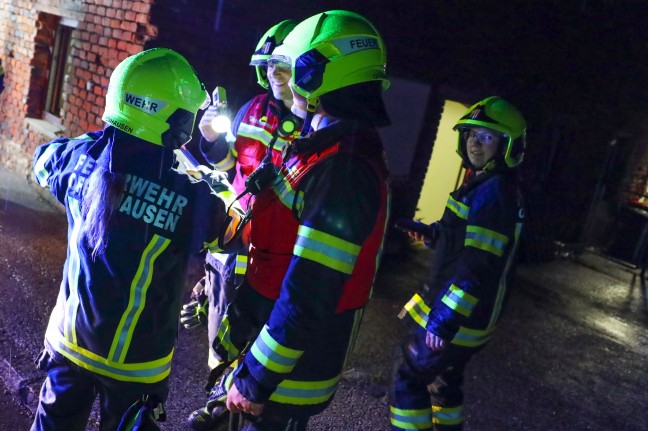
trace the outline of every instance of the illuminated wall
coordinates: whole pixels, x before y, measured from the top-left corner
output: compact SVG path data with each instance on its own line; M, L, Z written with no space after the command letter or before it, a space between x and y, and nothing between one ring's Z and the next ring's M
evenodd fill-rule
M445 101L442 115L431 159L424 182L415 217L429 223L440 219L446 204L448 194L457 187L461 169L461 159L456 153L457 133L451 129L456 122L466 110L466 105L451 101Z

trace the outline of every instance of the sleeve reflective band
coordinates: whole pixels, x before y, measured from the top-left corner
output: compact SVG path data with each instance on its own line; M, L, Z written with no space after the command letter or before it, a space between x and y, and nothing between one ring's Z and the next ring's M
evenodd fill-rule
M441 301L450 308L456 312L466 317L469 317L474 307L477 303L478 299L453 284L452 284L444 296Z
M447 202L446 207L454 213L460 218L464 220L467 220L470 207L460 202L455 200L450 196Z
M267 325L266 324L255 341L250 351L257 361L270 370L277 373L288 373L292 371L297 362L304 352L286 347L280 344L269 334Z
M225 172L233 168L235 164L236 161L234 156L231 151L228 151L227 156L217 163L215 163L212 165L214 169L220 171Z
M423 430L432 429L433 423L433 417L431 408L419 409L400 409L390 405L390 421L393 426L405 430Z
M415 294L408 302L404 307L403 310L409 314L415 322L425 329L428 321L428 316L431 310L429 306L425 303L423 299L419 294ZM398 315L402 318L404 316Z
M361 248L360 246L320 231L301 225L298 231L298 237L293 251L294 255L314 261L330 268L346 274L352 274L359 253Z
M45 165L49 160L56 150L59 147L65 143L51 143L41 155L38 159L34 166L34 171L38 184L43 187L47 187L48 185L47 181L51 173L45 169Z
M270 400L278 403L298 405L314 405L324 403L332 397L336 390L341 376L339 375L334 378L322 381L305 381L285 380L281 381L274 392L270 397Z
M460 326L459 330L454 337L451 342L453 344L459 345L467 347L476 347L485 344L490 338L494 330L494 327L485 330L473 329Z
M479 227L470 224L466 229L466 236L464 245L474 247L491 253L499 257L503 255L504 250L509 241L508 237L495 231Z

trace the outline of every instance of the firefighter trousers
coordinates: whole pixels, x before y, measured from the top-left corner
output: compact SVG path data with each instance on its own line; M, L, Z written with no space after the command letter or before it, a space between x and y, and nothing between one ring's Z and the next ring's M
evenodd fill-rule
M95 398L99 395L100 415L100 431L113 431L117 429L124 414L130 406L144 395L152 396L163 402L168 396L168 379L152 384L121 382L84 370L48 348L43 351L37 361L37 367L48 374L43 384L37 409L31 431L85 431Z
M464 370L471 357L483 347L471 348L448 344L442 351L434 352L425 345L426 330L416 325L405 339L399 352L394 373L390 396L390 419L393 430L457 431L463 429L463 394L462 387Z

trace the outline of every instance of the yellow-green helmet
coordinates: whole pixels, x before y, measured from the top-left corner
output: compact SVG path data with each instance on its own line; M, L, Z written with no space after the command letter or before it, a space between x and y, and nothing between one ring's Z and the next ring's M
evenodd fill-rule
M494 130L504 135L506 147L502 150L503 162L510 168L516 167L523 161L526 144L526 122L523 116L517 108L503 98L494 96L485 99L472 106L458 121L453 129L459 131L459 136L457 152L465 162L469 163L464 142L462 138L462 129L474 127L482 127Z
M385 71L386 63L386 52L382 38L374 26L366 19L357 13L341 10L331 10L311 17L298 24L279 47L273 53L272 58L284 62L289 62L292 66L293 87L296 92L308 99L310 105L316 105L318 96L341 88L369 81L381 81L384 90L390 85Z
M173 50L165 48L154 48L126 58L116 67L110 78L106 99L106 106L102 119L107 123L131 135L155 144L178 148L190 140L197 111L208 106L210 102L209 95L192 67L183 56Z
M269 82L267 78L267 63L272 53L276 47L281 45L286 37L295 27L298 24L292 20L285 20L270 28L260 39L251 58L250 65L255 66L258 84L264 88L269 88Z

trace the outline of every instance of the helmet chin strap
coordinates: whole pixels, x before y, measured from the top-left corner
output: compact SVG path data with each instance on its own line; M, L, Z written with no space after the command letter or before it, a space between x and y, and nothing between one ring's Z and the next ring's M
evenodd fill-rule
M480 171L485 172L492 170L497 166L497 164L494 157L493 156L480 170Z
M309 98L307 102L306 115L301 132L300 137L305 137L313 131L312 124L311 124L315 113L319 103L319 99L315 97L314 101Z

